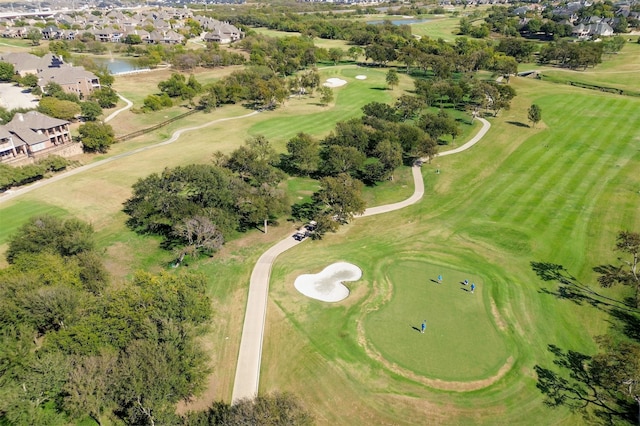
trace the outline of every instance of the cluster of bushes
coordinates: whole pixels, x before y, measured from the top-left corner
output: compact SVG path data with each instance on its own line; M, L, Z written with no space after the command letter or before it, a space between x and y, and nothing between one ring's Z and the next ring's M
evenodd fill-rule
M53 117L65 120L73 120L77 117L80 116L87 121L94 121L102 112L102 107L100 103L92 101L81 101L77 95L72 93L66 93L58 83L50 82L45 87L43 96L39 103L37 110L42 113Z
M27 184L43 178L47 173L60 171L65 169L71 163L61 156L51 155L31 165L27 165L19 167L14 167L4 164L0 164L0 191L4 191L13 186L18 186Z

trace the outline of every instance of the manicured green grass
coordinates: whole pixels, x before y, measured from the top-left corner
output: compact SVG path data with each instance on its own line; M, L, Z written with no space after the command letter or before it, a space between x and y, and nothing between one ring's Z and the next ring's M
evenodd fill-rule
M493 285L471 272L453 270L416 260L395 258L393 262L385 264L382 271L391 286L392 297L364 320L364 326L366 335L387 361L426 377L452 381L467 381L487 378L495 374L508 358L505 344L491 313L488 286ZM419 330L423 321L428 325L422 335ZM473 294L470 287L473 282L477 286ZM437 275L443 275L442 283L437 282ZM464 279L469 280L469 286L461 285Z
M8 207L2 209L2 227L0 227L0 244L6 242L8 237L14 232L16 228L23 224L27 218L45 214L57 216L65 216L68 212L63 208L42 202L34 201L19 200Z
M630 291L624 288L599 289L592 266L614 261L612 250L618 229L640 229L640 217L637 212L640 160L637 145L639 99L609 95L526 79L516 79L513 83L519 94L510 110L501 112L486 138L468 152L438 159L431 165L423 165L427 193L420 204L392 213L361 219L320 241L310 241L282 255L273 270L271 297L274 304L268 315L269 330L265 340L261 390L288 389L303 396L323 424L354 424L368 421L419 424L421 412L433 413L434 422L462 424L494 424L497 418L504 423L537 424L542 417L548 423L574 424L581 420L563 409L549 410L535 386L534 365L553 366L553 359L546 347L551 344L589 354L597 350L591 336L607 332L607 314L587 304L580 305L553 295L557 285L539 280L529 262L555 262L602 294L619 300ZM344 302L328 304L304 298L291 285L299 274L319 270L338 259L359 265L364 273L362 281L348 284L352 293ZM444 393L397 375L398 368L450 380L493 373L511 356L514 363L497 384L472 392ZM447 294L456 287L424 288L438 271L457 280L467 277L482 282L476 305L458 305L466 295ZM424 320L451 337L417 335L414 340L402 339ZM543 122L535 129L526 126L526 109L534 101L543 107ZM471 333L467 314L492 332ZM349 406L333 411L325 400L349 400ZM458 328L448 320L447 312L462 317ZM384 359L375 358L366 347L377 349ZM436 314L434 318L420 311L424 305ZM405 331L392 320L403 317ZM427 298L442 295L441 305ZM314 381L313 390L302 384Z
M619 53L610 55L603 55L603 62L595 67L584 70L576 70L532 64L521 65L518 70L522 71L535 69L541 71L543 78L554 82L567 84L570 82L575 82L630 91L636 93L640 93L640 87L638 84L638 69L640 69L640 44L632 42L627 42Z
M458 37L459 27L459 17L447 15L446 17L435 17L427 22L414 24L411 25L412 34L424 37L428 37L436 40L440 38L450 42Z
M335 104L327 107L318 106L319 98L317 94L301 99L306 104L311 107L316 106L306 114L298 113L295 118L287 116L261 121L249 129L251 135L265 135L269 140L285 142L301 131L316 136L323 136L333 129L336 122L345 120L362 115L361 107L373 101L384 102L390 102L393 91L386 91L385 76L386 70L363 68L352 66L338 66L321 69L321 81L324 82L328 78L340 78L347 81L346 85L334 89ZM367 76L367 80L358 80L354 77L361 74Z

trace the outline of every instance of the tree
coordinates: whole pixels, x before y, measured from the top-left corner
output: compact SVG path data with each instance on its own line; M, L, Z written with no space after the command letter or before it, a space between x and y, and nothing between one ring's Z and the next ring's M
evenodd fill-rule
M15 74L15 69L13 65L13 64L6 62L0 62L0 81L11 81Z
M357 214L362 214L365 209L365 203L362 197L363 184L358 180L353 178L348 174L342 173L334 177L325 177L320 180L320 190L312 195L313 200L321 207L325 214L333 216L338 223L347 223Z
M329 87L325 86L321 86L319 90L320 94L320 103L325 106L332 102L334 97L333 92L333 90Z
M136 34L129 34L124 38L123 42L130 45L134 45L141 44L142 40L140 36Z
M615 340L610 337L599 337L598 342L603 352L594 356L593 362L595 370L602 373L599 379L603 386L610 390L619 392L623 398L631 399L635 403L637 411L637 416L636 421L640 424L640 345L625 341L620 342Z
M112 88L108 87L102 87L99 89L94 91L91 95L90 99L94 100L103 108L110 108L114 107L117 103L118 99L118 95Z
M176 264L180 265L186 255L194 255L199 252L208 253L212 253L220 249L224 243L224 238L222 234L212 222L206 217L197 215L192 217L183 219L184 220L174 226L174 234L183 241L185 245L179 252L179 257Z
M44 37L43 36L41 32L40 29L36 28L31 28L27 33L27 39L29 39L32 43L32 45L36 46L40 44L40 40Z
M620 284L633 286L635 291L634 302L636 307L640 306L640 302L639 298L640 292L640 273L639 269L640 255L640 233L625 231L620 231L617 236L615 249L623 254L628 255L628 259L619 258L621 265L618 266L610 265L599 266L593 269L602 275L597 279L602 287L610 287L615 284Z
M582 411L586 418L590 418L591 410L597 416L603 419L607 424L614 424L614 420L624 416L624 410L620 408L622 402L618 396L615 388L610 388L601 381L610 371L602 370L605 364L601 361L597 362L591 357L572 350L565 351L554 345L549 345L549 350L555 357L554 364L562 369L562 374L536 364L535 369L537 376L537 387L545 396L545 404L551 407L565 406L572 410Z
M328 52L328 56L331 61L336 65L340 62L342 58L345 54L342 48L330 48Z
M22 86L34 88L37 87L38 83L38 77L34 74L29 73L20 79L20 83Z
M404 94L399 97L395 104L395 108L400 116L402 121L414 118L423 106L424 102L418 97Z
M528 110L528 120L532 122L534 127L542 118L542 112L540 107L536 104L532 104Z
M160 174L153 174L137 181L133 186L133 196L124 203L124 210L130 217L127 223L130 228L142 233L154 233L164 236L169 242L176 237L173 232L174 226L186 218L197 214L208 217L225 236L238 228L240 219L236 206L235 188L244 184L236 182L236 178L227 170L216 166L204 164L194 164L188 166L166 169Z
M386 82L391 89L395 86L399 84L399 77L397 72L395 69L391 68L392 69L389 69L386 75Z
M357 46L352 46L348 49L347 53L351 59L355 62L357 62L358 58L362 55L363 51L361 47Z
M104 354L99 356L79 357L73 357L71 361L71 368L68 379L63 389L65 393L63 404L65 408L73 417L78 418L89 415L98 425L102 425L101 418L106 411L115 408L116 402L113 398L113 388L114 384L113 375L117 366L117 357L111 354Z
M109 147L115 142L114 132L112 127L107 124L99 122L87 122L79 127L80 140L81 140L85 149L89 151L98 152L102 153L107 152Z
M286 146L288 154L287 160L287 165L303 175L310 175L318 170L320 158L319 153L319 142L309 135L301 132L287 142Z
M329 145L324 147L320 152L321 163L320 168L323 175L336 175L342 173L353 173L362 167L366 158L365 154L360 151L356 148L351 146Z
M77 219L64 220L53 216L46 215L32 217L13 234L9 241L9 245L6 254L7 262L13 263L17 256L24 253L31 253L52 252L64 257L73 256L85 252L94 250L95 244L92 226Z
M57 118L65 120L72 120L81 113L81 107L76 103L71 101L58 99L54 97L47 96L41 99L38 107L38 111L44 114Z
M85 101L80 104L81 112L83 118L87 121L95 121L102 113L102 109L97 102L89 101Z
M184 424L189 426L204 425L252 425L275 426L311 426L314 418L305 409L293 394L276 392L270 394L257 396L253 398L247 398L237 401L232 405L222 402L216 402L207 411L195 412L189 412L184 418Z

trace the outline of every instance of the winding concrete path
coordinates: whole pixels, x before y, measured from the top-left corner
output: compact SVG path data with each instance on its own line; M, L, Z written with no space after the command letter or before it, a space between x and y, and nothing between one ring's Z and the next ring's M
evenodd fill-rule
M119 114L127 110L133 106L133 102L132 102L121 95L117 94L118 97L126 103L126 106L117 110L112 113L107 117L104 120L105 123L110 121L114 118Z
M0 204L42 187L69 177L120 159L127 157L158 147L170 144L179 139L182 134L192 131L201 129L218 123L246 118L260 113L258 110L241 116L216 119L198 126L184 128L176 130L169 139L158 143L119 154L112 157L79 167L57 175L47 179L38 181L30 185L19 188L15 190L9 190L0 195Z
M258 260L251 275L245 315L232 396L233 403L245 398L252 398L258 394L262 349L266 319L267 304L270 275L273 263L280 254L306 240L298 241L290 236L268 249ZM366 209L364 213L357 217L366 217L401 209L418 202L424 196L424 184L420 167L412 167L412 173L415 187L414 192L408 199L400 202ZM442 152L437 156L445 156L461 152L470 148L483 138L490 128L490 123L482 118L477 118L483 125L479 132L470 140L458 148Z

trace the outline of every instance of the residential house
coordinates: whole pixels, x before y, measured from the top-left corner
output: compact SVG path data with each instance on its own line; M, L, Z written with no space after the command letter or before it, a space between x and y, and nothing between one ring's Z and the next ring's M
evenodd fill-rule
M26 148L24 142L20 140L14 142L13 135L7 130L5 126L0 126L0 162L7 159L15 158L15 157L27 155Z
M223 44L230 43L239 40L243 37L243 33L236 27L226 22L212 20L206 21L207 27L210 31L203 36L204 41L209 42L215 42Z
M41 30L43 38L43 39L48 40L55 40L59 38L61 30L54 26L48 26Z
M161 44L176 44L180 43L184 40L184 36L179 34L174 31L163 31L161 32L156 30L151 32L147 41L150 43Z
M66 93L73 93L77 95L82 99L87 99L93 91L101 87L98 77L91 72L85 70L84 67L65 66L60 68L42 70L37 74L39 78L38 84L42 90L51 82L59 84Z
M4 160L24 155L31 155L42 152L60 145L71 142L71 137L69 131L69 122L65 120L56 119L40 113L36 111L28 111L30 112L16 114L11 122L4 126L0 126L0 159Z
M0 60L6 62L13 64L16 73L23 77L28 74L37 74L43 70L53 68L59 68L63 63L62 59L50 53L41 57L25 52L18 52L14 53L8 53L0 55Z

